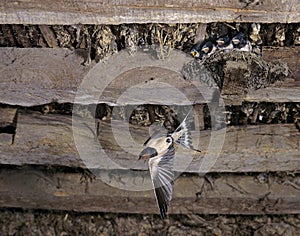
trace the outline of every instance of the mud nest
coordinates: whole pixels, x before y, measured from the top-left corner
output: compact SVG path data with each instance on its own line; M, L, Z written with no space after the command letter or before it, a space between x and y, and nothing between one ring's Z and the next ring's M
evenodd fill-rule
M268 86L278 81L283 81L288 74L289 70L287 64L278 61L272 62L266 62L262 57L252 53L233 50L229 54L222 51L218 51L201 61L195 60L185 65L182 72L186 79L194 79L196 78L208 85L209 87L213 86L212 78L220 89L222 89L227 76L226 74L228 70L240 70L242 75L230 77L231 85L235 84L240 89L257 89Z

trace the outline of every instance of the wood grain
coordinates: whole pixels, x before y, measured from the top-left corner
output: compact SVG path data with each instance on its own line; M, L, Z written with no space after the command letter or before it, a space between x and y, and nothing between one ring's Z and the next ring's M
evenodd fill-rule
M81 212L103 212L149 214L158 214L157 204L156 204L153 190L142 190L144 185L150 180L148 172L135 172L135 176L126 172L105 173L110 177L110 186L101 179L90 179L82 173L62 172L57 172L53 170L46 170L27 168L20 169L0 169L0 208L9 207L27 209L63 210ZM202 177L198 176L182 176L175 180L174 191L169 211L170 214L240 214L244 215L277 214L300 214L299 195L299 176L295 176L292 181L275 176L266 176L265 181L260 181L260 176L233 175L213 176ZM113 187L116 181L126 181L134 184L132 189L124 189Z
M174 51L166 61L157 60L152 54L130 55L125 50L107 59L106 63L93 63L89 66L83 66L84 58L79 56L76 51L72 51L65 49L40 49L0 48L0 103L13 105L30 106L45 104L53 102L64 103L71 103L75 102L85 104L106 103L112 105L166 104L175 105L186 105L194 103L207 103L211 98L212 94L206 85L184 80L180 72L183 65L193 59L180 51ZM247 91L247 95L236 102L250 101L271 102L300 102L300 79L299 58L300 48L279 48L275 50L264 49L264 57L266 61L270 61L279 59L288 64L291 71L290 76L283 83L274 85L270 87Z
M271 0L259 1L263 4L247 4L242 1L236 0L228 2L219 0L212 2L208 0L195 1L193 0L181 0L175 2L171 0L164 1L160 0L154 1L145 1L133 0L121 2L117 0L107 1L87 1L81 0L77 1L71 0L65 1L61 0L49 1L36 0L20 1L2 1L0 4L0 24L46 24L50 25L75 24L110 24L133 23L178 23L201 22L205 23L212 22L234 22L263 22L268 23L279 22L284 23L299 22L300 16L300 5L298 0L291 0L275 2Z
M129 125L121 121L101 122L98 141L95 139L96 129L94 120L74 118L73 123L70 116L56 115L44 115L37 113L25 113L21 112L18 117L18 122L15 141L13 145L8 145L0 140L0 164L21 166L26 165L57 166L75 168L80 167L95 170L104 169L108 170L117 169L148 170L147 162L137 160L138 155L143 148L142 144L149 136L149 128ZM268 172L285 171L296 172L300 170L299 149L300 151L299 132L293 124L284 124L280 125L264 125L233 127L213 132L209 130L198 132L192 131L194 147L201 149L201 153L192 152L183 148L177 148L174 167L176 171L189 173L224 172L234 173L249 172Z
M88 71L87 67L81 66L82 58L78 56L73 52L63 49L43 49L39 48L31 49L1 48L0 70L1 72L0 81L1 93L0 91L1 103L13 105L30 106L41 104L45 104L56 101L61 102L72 102L74 98L74 94L80 82Z

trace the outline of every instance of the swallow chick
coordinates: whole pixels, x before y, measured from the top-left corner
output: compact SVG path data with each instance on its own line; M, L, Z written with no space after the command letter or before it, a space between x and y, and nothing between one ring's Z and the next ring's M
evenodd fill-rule
M150 137L145 143L146 148L142 150L139 156L139 160L141 159L148 160L150 174L154 189L156 199L160 212L161 218L165 219L172 197L173 189L173 182L174 178L173 165L175 153L174 145L179 144L189 149L200 152L199 150L194 149L191 143L190 131L189 131L187 123L187 118L188 114L183 121L174 132L162 136L154 137Z
M192 47L191 51L191 55L195 58L200 60L209 56L215 52L217 48L216 47L215 43L213 40L209 39L209 40L203 42L199 42Z
M217 49L222 50L223 50L227 53L231 51L233 49L233 45L228 35L220 37L216 41L217 45Z
M252 47L250 42L247 38L243 33L239 33L233 37L232 40L233 47L241 51L252 52Z

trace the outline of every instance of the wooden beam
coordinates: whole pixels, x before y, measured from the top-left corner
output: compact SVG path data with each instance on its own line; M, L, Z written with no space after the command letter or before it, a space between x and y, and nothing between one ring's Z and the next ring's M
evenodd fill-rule
M148 172L135 172L135 176L126 172L113 172L106 171L110 185L99 179L90 179L82 173L60 172L53 170L45 170L28 168L14 169L0 168L0 208L8 207L30 209L63 210L81 212L103 212L149 214L158 214L158 211ZM249 176L243 175L201 176L182 176L175 180L173 196L168 214L239 214L244 215L253 214L257 215L264 214L300 214L299 184L300 178L298 174L291 180L287 177L280 177L266 174ZM122 189L114 184L125 181L132 183L132 188ZM149 185L149 190L143 189L145 185Z
M156 1L143 1L133 0L120 2L116 0L108 1L88 1L80 0L75 2L59 0L52 1L48 0L46 1L38 0L18 1L14 0L1 2L0 7L0 24L42 24L53 25L57 24L61 25L66 24L110 24L133 23L180 23L201 22L205 23L214 22L259 22L270 23L277 22L284 23L299 22L300 16L300 5L298 1L291 0L280 2L275 2L271 0L258 1L259 4L248 4L242 1L235 0L230 2L222 1L212 2L208 0L195 1L193 0L181 0L175 2L171 0L164 1L160 0Z
M193 59L182 52L174 50L169 59L165 61L157 60L154 56L129 55L125 50L108 59L106 63L91 64L90 66L83 66L84 58L80 57L77 52L64 49L40 49L0 48L0 89L1 93L0 103L24 106L31 106L45 104L55 101L61 103L73 103L77 92L76 102L85 104L102 103L107 103L111 105L167 104L172 105L183 105L207 103L212 95L207 86L183 79L180 73L183 65ZM300 48L279 48L275 50L264 49L264 58L268 61L280 59L288 64L291 70L290 77L284 82L270 87L247 91L247 95L239 101L281 102L300 102L300 76L299 61ZM81 93L77 91L88 76L93 83L86 90L82 89ZM112 77L110 82L107 78L110 73Z
M14 145L7 145L0 140L0 164L21 166L26 165L37 165L89 168L93 170L106 169L123 169L148 170L147 162L137 160L139 154L143 147L143 142L149 137L149 128L131 125L127 126L126 122L118 121L101 121L98 142L95 138L96 130L93 120L86 119L72 120L70 116L56 115L42 115L38 113L26 113L20 112L18 118L17 127ZM292 124L283 124L279 125L265 125L232 127L214 132L207 130L199 132L192 131L194 147L201 149L201 153L192 152L180 147L176 152L175 170L180 172L195 173L216 172L220 173L225 172L239 173L244 172L254 172L299 171L300 162L299 155L300 146L298 129Z
M15 105L26 106L30 106L42 104L46 104L52 101L65 102L72 102L74 99L74 93L85 75L90 68L82 66L83 59L74 52L64 49L43 49L39 48L31 49L1 48L0 64L1 72L0 80L1 94L1 103Z

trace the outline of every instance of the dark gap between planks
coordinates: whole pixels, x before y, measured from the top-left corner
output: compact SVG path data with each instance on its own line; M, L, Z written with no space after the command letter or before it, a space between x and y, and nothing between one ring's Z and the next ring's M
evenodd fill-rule
M140 126L149 126L155 122L160 122L166 129L171 130L176 129L180 122L178 116L183 117L187 114L191 107L189 106L180 106L150 105L152 104L136 106L115 106L113 107L106 104L96 104L76 106L77 110L73 112L73 104L69 103L62 103L62 104L54 102L48 104L30 107L8 106L10 105L0 104L0 108L15 108L21 111L37 111L43 114L59 114L69 116L73 114L78 116L100 120L108 120L110 119L128 121L132 124ZM277 124L290 124L299 122L300 118L300 103L289 103L243 102L242 105L225 106L226 125L234 126L243 125ZM203 110L202 118L204 122L204 126L200 129L211 129L211 112L207 104L202 104L199 109ZM12 124L0 125L0 133L5 133L14 134L17 126L17 114ZM190 123L190 128L195 131L195 125L191 116ZM195 107L200 105L194 105L194 111Z

